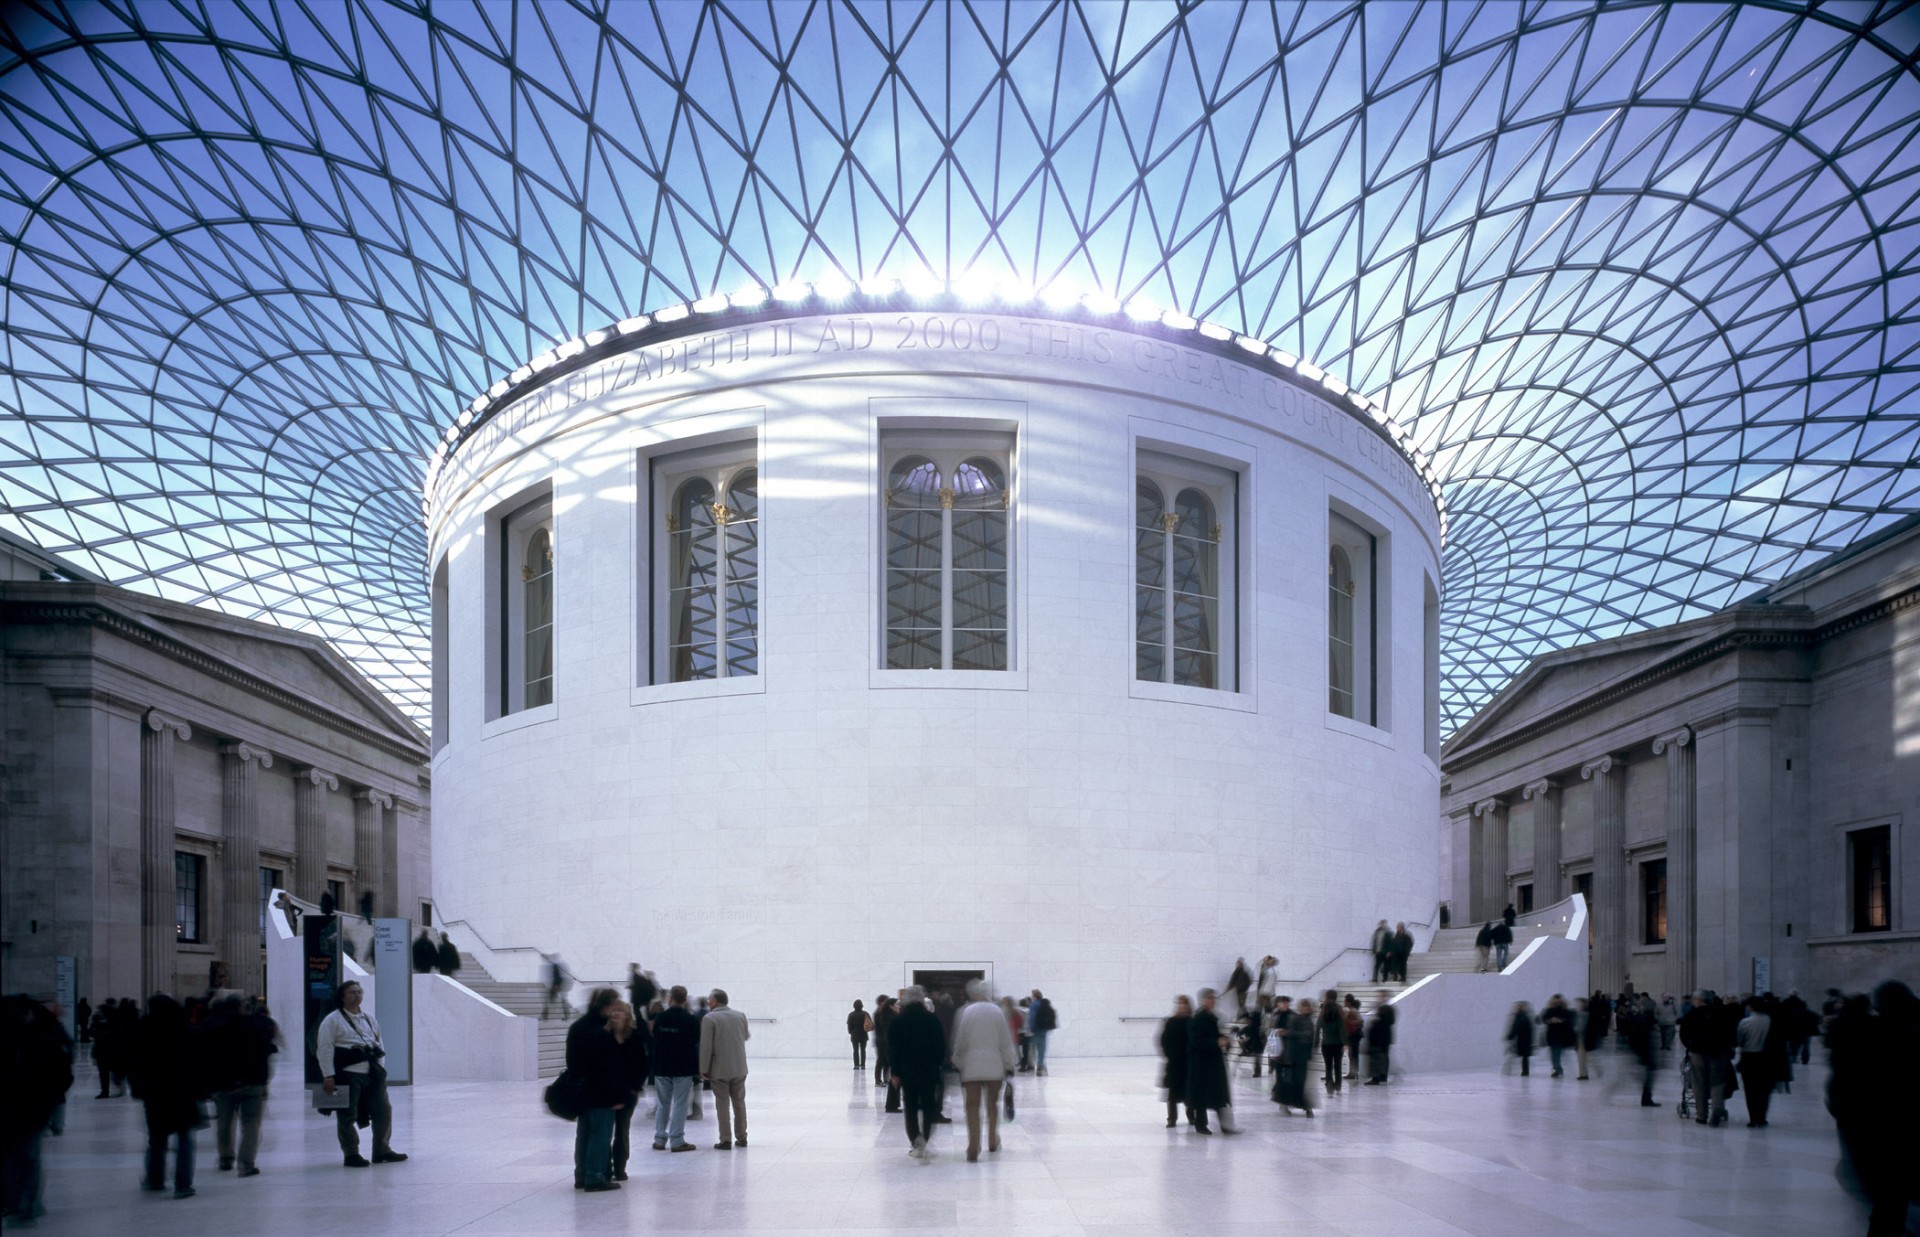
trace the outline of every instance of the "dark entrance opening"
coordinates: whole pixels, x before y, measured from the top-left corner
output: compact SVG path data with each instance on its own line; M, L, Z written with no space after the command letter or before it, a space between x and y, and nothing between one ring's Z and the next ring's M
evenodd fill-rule
M923 988L927 996L935 1000L936 1006L941 1004L940 997L943 993L952 1003L952 1009L966 1003L965 985L972 980L985 978L985 971L981 969L915 969L911 972L913 983Z

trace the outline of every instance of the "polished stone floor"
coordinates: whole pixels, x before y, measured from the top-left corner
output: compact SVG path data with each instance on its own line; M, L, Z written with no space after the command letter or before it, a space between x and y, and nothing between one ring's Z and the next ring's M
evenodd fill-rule
M210 1130L199 1134L198 1196L184 1200L138 1191L139 1106L76 1086L64 1137L47 1140L48 1209L38 1232L137 1237L308 1232L346 1235L738 1232L977 1233L994 1237L1339 1234L1569 1234L1822 1235L1864 1232L1864 1212L1836 1180L1836 1137L1820 1102L1821 1062L1775 1104L1770 1128L1749 1131L1737 1097L1730 1125L1712 1129L1676 1119L1674 1076L1661 1076L1661 1108L1641 1109L1634 1088L1493 1073L1424 1076L1332 1096L1312 1120L1284 1115L1242 1076L1241 1139L1164 1130L1153 1061L1057 1058L1049 1079L1022 1078L1001 1154L965 1163L963 1124L943 1128L929 1166L908 1158L899 1118L882 1115L881 1092L847 1066L821 1061L761 1061L749 1080L750 1148L713 1152L712 1108L694 1132L698 1154L638 1152L624 1191L590 1196L571 1189L571 1127L544 1114L534 1084L435 1084L396 1089L396 1146L412 1154L410 1163L349 1172L341 1167L330 1123L305 1111L296 1087L269 1104L259 1176L244 1181L216 1170Z

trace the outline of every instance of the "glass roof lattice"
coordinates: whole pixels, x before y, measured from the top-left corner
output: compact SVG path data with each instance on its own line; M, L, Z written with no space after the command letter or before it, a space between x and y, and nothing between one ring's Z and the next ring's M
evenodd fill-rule
M27 0L0 13L0 525L118 583L323 635L417 719L429 708L421 480L440 435L468 401L537 353L655 307L801 279L978 279L1148 303L1253 336L1340 376L1405 427L1438 473L1450 518L1443 597L1443 731L1460 726L1534 655L1702 614L1920 509L1920 8L1877 3L980 3L55 3Z

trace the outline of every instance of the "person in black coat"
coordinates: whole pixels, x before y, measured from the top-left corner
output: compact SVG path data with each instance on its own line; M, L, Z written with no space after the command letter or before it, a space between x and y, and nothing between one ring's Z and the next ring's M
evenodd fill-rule
M1189 1066L1189 1031L1193 1005L1186 995L1175 997L1173 1014L1162 1023L1158 1041L1164 1064L1161 1084L1166 1093L1166 1128L1175 1128L1178 1110L1184 1105L1189 1122L1197 1126L1193 1109L1187 1098L1187 1085Z
M854 1069L864 1071L866 1064L867 1046L872 1023L860 999L855 999L853 1006L846 1019L846 1025L851 1043Z
M1551 997L1539 1016L1551 1062L1551 1077L1558 1078L1563 1076L1562 1053L1575 1047L1576 1041L1574 1010L1567 1005L1562 994L1556 993Z
M607 1008L607 1030L616 1045L614 1054L625 1100L615 1111L610 1180L619 1183L628 1179L626 1170L630 1155L630 1128L633 1115L650 1074L650 1056L646 1023L637 1017L633 1007L625 1002L616 1001Z
M185 1198L194 1195L195 1130L204 1120L200 1104L206 1093L202 1045L179 1002L164 993L155 993L149 1000L147 1015L140 1020L129 1061L133 1094L143 1102L148 1135L143 1187L150 1191L164 1190L168 1140L176 1140L174 1197Z
M1506 1034L1506 1039L1514 1056L1519 1060L1521 1076L1530 1076L1530 1062L1534 1041L1534 1019L1528 1004L1523 1001L1515 1003Z
M923 989L916 985L903 990L899 1009L889 1027L888 1051L894 1084L902 1090L904 1102L906 1132L911 1144L909 1155L925 1163L931 1154L926 1144L938 1116L940 1093L940 1074L947 1057L947 1040L938 1018L927 1008Z
M1495 960L1496 970L1503 972L1508 964L1509 954L1513 939L1511 921L1494 924L1491 931L1491 939L1496 955Z
M887 1086L886 1112L900 1112L899 1093L892 1077L890 1065L889 1030L898 1008L894 998L881 994L876 999L872 1014L875 1069L875 1086Z
M1222 1134L1240 1133L1233 1123L1225 1053L1228 1041L1221 1028L1216 1011L1216 994L1211 988L1199 990L1200 1008L1193 1013L1189 1022L1187 1088L1187 1102L1193 1117L1195 1132L1204 1135L1212 1134L1207 1114L1210 1109L1219 1111Z
M0 1000L0 1096L0 1159L3 1163L4 1213L10 1226L31 1224L43 1213L41 1159L42 1141L72 1082L70 1043L59 1023L45 1006L23 994Z
M461 964L458 949L443 932L435 953L435 963L440 972L449 977L455 976L461 968Z
M415 973L430 973L434 970L438 957L438 951L429 931L423 927L411 946L412 964Z
M1405 982L1407 977L1407 964L1414 947L1414 941L1404 922L1398 924L1390 942L1389 974L1387 978L1391 981Z
M248 1011L237 992L221 992L199 1030L208 1063L208 1086L214 1101L216 1117L216 1143L221 1171L233 1169L236 1163L235 1122L237 1117L240 1130L237 1153L240 1177L249 1177L258 1174L256 1163L264 1104L270 1079L270 1059L277 1051L278 1029L268 1014Z
M1391 1047L1394 1040L1394 1027L1398 1013L1389 1002L1390 994L1383 990L1378 993L1378 1003L1366 1031L1369 1062L1369 1077L1365 1085L1384 1085L1388 1080Z
M1644 994L1637 998L1630 998L1622 1004L1618 1018L1619 1030L1628 1048L1639 1063L1642 1073L1641 1107L1656 1107L1651 1091L1658 1060L1657 1050L1657 1026L1654 1003L1651 995Z
M620 1188L610 1178L609 1162L616 1110L628 1102L625 1073L614 1036L608 1029L607 1009L620 999L613 988L599 988L592 993L586 1013L569 1026L566 1043L566 1070L580 1085L582 1114L576 1121L576 1137L574 1153L575 1187L592 1193Z

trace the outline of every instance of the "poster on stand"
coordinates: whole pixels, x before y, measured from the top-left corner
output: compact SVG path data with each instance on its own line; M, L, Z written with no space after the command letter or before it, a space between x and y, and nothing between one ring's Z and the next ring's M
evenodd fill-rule
M378 1001L378 1014L389 1084L401 1085L410 1084L412 1075L411 1012L412 977L410 956L411 938L411 920L403 918L378 918L373 921L374 937L371 968Z

